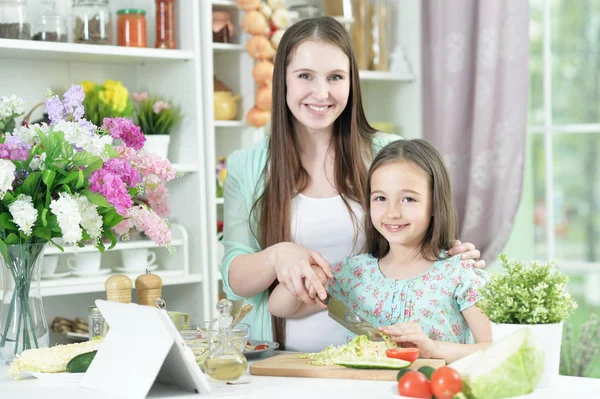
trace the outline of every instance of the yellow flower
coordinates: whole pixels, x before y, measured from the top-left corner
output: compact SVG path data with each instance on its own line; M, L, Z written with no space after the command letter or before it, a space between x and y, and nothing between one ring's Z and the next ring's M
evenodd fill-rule
M223 182L224 182L227 174L227 169L222 169L219 173L219 180Z
M97 85L96 83L89 80L87 80L80 83L83 88L85 95L88 95L91 91L95 90L94 89Z

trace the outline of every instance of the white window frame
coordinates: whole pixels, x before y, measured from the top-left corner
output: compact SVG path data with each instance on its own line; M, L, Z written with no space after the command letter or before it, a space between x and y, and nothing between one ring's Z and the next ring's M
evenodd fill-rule
M570 134L593 133L600 133L600 124L553 124L552 113L552 73L551 50L551 6L550 1L546 0L543 3L543 86L544 94L543 99L544 121L543 125L530 125L527 130L529 134L544 134L545 164L545 206L546 252L546 260L556 259L556 249L554 195L553 133ZM560 268L572 272L600 271L600 263L561 260L557 263Z

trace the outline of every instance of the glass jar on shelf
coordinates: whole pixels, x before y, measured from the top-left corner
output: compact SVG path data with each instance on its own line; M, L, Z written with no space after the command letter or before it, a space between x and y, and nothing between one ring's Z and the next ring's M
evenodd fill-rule
M112 18L108 0L73 0L72 12L73 16L74 38L75 43L93 44L108 45L112 44Z
M132 47L147 47L147 38L146 21L145 17L146 11L142 9L137 9L129 8L127 9L122 9L117 11L117 43L119 46Z
M0 0L0 38L9 39L13 39L30 40L30 24L27 19L26 0Z
M176 8L175 0L156 0L156 48L169 49L176 49L175 30L176 32L175 6Z
M67 25L65 17L57 13L55 10L56 5L54 0L42 0L41 11L34 20L33 28L33 32L35 32L31 38L31 40L57 42L67 42Z
M88 325L89 337L90 341L96 337L104 337L106 334L108 329L108 325L106 324L104 319L98 308L94 306L89 306Z

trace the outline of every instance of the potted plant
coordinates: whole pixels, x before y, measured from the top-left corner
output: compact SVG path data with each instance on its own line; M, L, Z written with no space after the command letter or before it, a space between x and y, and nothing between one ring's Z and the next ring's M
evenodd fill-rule
M84 91L85 97L83 101L84 113L83 118L97 126L102 126L105 118L114 118L118 117L131 118L133 113L133 106L131 102L129 92L127 88L123 86L121 82L108 79L101 86L91 81L83 81L81 85Z
M167 159L168 150L170 139L170 135L173 130L182 119L180 108L173 105L171 101L155 95L151 95L147 92L133 93L134 109L134 121L139 126L146 136L146 141L145 148L148 153L155 154Z
M18 127L0 140L0 268L3 274L3 296L0 308L0 361L8 363L23 350L48 346L49 336L40 290L41 265L45 247L52 244L62 249L61 245L81 245L90 239L99 251L105 250L104 238L108 238L111 249L117 242L111 228L124 221L128 221L144 231L153 241L170 249L171 231L166 220L136 198L144 189L141 182L146 173L143 169L153 165L138 163L135 154L141 153L145 139L139 128L126 118L104 119L102 126L96 126L83 118L85 93L81 86L74 85L65 94L63 100L49 92L45 104L51 123ZM0 103L0 115L14 115L14 106ZM111 144L114 139L119 139L124 143L116 148ZM159 166L165 171L171 164Z
M501 255L500 260L506 272L493 275L488 283L482 289L480 293L482 298L478 305L492 322L492 334L494 342L522 327L530 328L543 350L545 355L544 372L538 388L550 387L555 384L559 370L563 321L568 318L577 305L565 288L569 278L554 266L553 262L542 264L534 261L528 266L519 261L507 259L506 255Z

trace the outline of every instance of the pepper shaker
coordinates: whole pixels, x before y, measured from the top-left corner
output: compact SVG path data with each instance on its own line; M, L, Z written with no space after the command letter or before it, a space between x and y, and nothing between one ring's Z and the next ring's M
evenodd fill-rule
M125 303L130 303L132 299L132 292L133 282L128 276L124 275L113 275L106 280L105 285L106 292L108 301L111 301Z
M135 286L138 291L138 304L156 307L156 299L162 297L162 281L161 277L155 274L150 273L150 271L146 269L146 273L141 275L136 278L135 282Z

